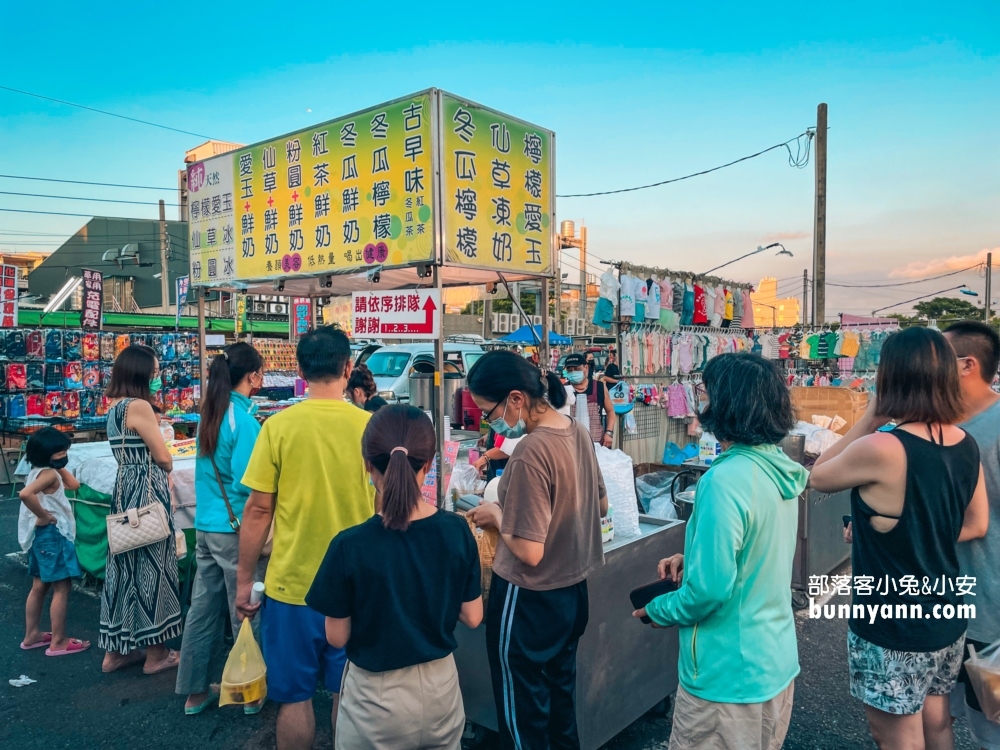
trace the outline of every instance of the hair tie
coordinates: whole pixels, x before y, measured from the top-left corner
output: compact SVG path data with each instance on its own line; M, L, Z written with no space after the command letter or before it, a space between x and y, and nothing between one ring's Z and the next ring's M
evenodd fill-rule
M405 447L401 446L396 446L398 447L393 448L391 452L390 451L390 456L398 451L400 451L404 453L404 455L408 456L408 451Z

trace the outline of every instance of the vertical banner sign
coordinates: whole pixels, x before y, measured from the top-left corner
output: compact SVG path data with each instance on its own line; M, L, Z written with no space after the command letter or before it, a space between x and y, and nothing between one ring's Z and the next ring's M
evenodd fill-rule
M379 293L371 292L354 292L352 303L352 336L359 336L419 339L437 339L440 335L441 308L440 289L417 289Z
M434 251L432 177L431 96L427 92L234 152L235 188L236 267L238 279L250 279L362 269L375 265L398 266L432 259Z
M103 305L103 275L98 271L83 269L83 307L81 315L81 328L96 330L100 329L102 325Z
M176 289L175 298L176 304L175 325L175 329L179 329L179 324L183 309L186 304L190 280L190 276L181 276L176 278Z
M247 320L247 295L238 295L236 303L236 309L234 329L237 339L245 332Z
M445 258L449 263L497 271L521 271L541 274L551 272L554 205L553 133L505 115L446 94L441 94L441 126L443 135L441 160Z
M1 265L2 275L2 310L0 310L0 328L14 328L18 326L18 298L17 267L12 265Z
M233 154L226 154L208 160L190 165L187 169L189 201L189 278L196 284L219 284L236 279L235 250Z
M306 334L312 326L312 300L307 297L297 297L292 299L292 316L291 314L293 336L297 338Z

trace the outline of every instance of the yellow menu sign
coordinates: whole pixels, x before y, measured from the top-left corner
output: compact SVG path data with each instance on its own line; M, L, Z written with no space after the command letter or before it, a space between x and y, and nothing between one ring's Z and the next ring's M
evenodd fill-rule
M441 113L443 138L441 163L445 258L449 263L500 271L521 271L546 274L552 269L552 233L554 199L551 132L448 94L441 94Z
M432 258L434 247L432 184L431 97L427 94L400 100L234 152L235 254L238 279L336 272L376 265L402 265Z

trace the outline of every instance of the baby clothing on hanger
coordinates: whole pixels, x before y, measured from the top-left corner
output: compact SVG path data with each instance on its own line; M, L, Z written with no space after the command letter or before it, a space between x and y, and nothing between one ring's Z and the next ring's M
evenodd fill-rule
M647 321L658 322L659 320L661 307L661 289L658 280L654 277L649 278L648 285L648 297L646 305L645 316Z
M693 318L696 305L696 298L694 284L687 281L684 285L684 289L682 297L682 303L681 326L685 325L689 326L693 324Z
M620 279L620 315L624 318L634 318L636 311L635 304L636 278L627 274L623 274Z
M699 284L693 285L694 293L694 307L692 323L695 325L708 325L707 298L706 289Z

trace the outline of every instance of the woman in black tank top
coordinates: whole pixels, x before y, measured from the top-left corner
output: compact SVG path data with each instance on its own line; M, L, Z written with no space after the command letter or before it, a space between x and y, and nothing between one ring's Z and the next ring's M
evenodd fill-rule
M852 546L853 588L848 639L851 693L864 703L872 734L880 748L952 746L949 698L961 667L967 618L964 593L968 586L959 575L956 543L986 535L988 508L977 443L954 424L962 419L962 403L955 352L941 334L930 329L911 328L888 337L883 347L877 382L877 397L861 420L817 461L809 483L823 493L852 489Z

